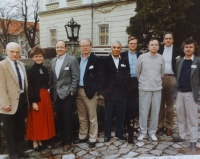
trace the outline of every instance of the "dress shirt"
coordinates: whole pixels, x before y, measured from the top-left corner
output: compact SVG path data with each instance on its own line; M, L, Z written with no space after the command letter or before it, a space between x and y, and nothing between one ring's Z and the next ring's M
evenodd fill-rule
M17 61L17 66L18 66L21 77L22 83L22 90L20 90L20 93L23 93L24 91L24 85L25 81L23 80L25 80L24 73L22 70L21 66L19 64L17 60L16 63ZM16 75L18 80L19 80L15 66L14 62L16 61L12 61L11 58L10 60L8 56L7 58L9 61Z
M130 73L131 77L136 77L136 69L137 58L137 54L136 50L135 53L130 52L130 51L129 49L128 56L130 68Z
M173 45L172 45L169 47L164 46L163 59L164 57L165 65L165 74L174 74L173 70L172 69L172 51Z
M60 72L60 70L61 68L63 63L66 56L66 52L64 55L60 56L57 57L55 69L56 75L58 79Z
M81 61L79 67L80 71L80 75L79 86L84 86L84 84L83 80L85 72L86 66L88 62L88 60L90 56L90 54L84 59L82 54L79 56L81 57Z
M120 54L118 58L117 56L117 58L112 55L113 60L117 69L118 69L119 63L120 57L121 59Z
M192 55L190 59L191 60L193 61L194 55ZM184 58L185 59L186 59L185 55ZM188 58L187 60L189 60Z

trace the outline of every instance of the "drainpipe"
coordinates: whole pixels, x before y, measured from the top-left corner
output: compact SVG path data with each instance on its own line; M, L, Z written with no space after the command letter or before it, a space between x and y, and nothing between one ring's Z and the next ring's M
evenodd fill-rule
M91 2L91 41L93 45L93 13L94 9L93 4L93 0Z

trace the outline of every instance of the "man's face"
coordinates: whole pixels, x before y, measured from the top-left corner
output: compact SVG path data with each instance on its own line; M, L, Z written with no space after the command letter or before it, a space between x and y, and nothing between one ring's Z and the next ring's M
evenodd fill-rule
M131 52L135 52L137 48L137 44L138 40L136 39L132 40L130 40L128 44L129 48L129 49Z
M58 56L61 56L65 54L67 50L67 47L65 47L65 43L62 41L58 41L56 44L56 52Z
M119 57L119 53L120 55L121 49L122 49L120 44L118 43L114 43L111 47L112 55L115 57Z
M12 44L8 46L10 47L7 49L6 48L6 53L10 60L15 61L19 59L20 57L20 49L18 45L16 44Z
M194 43L190 43L192 44L187 44L185 45L183 50L186 56L192 56L194 54L195 50L195 48Z
M159 42L157 40L153 40L149 42L149 44L148 48L151 53L157 53L157 52L159 49Z
M163 42L166 47L169 47L173 44L174 40L171 34L166 34L164 38Z
M80 43L80 49L82 54L86 55L86 56L90 54L92 47L89 41L87 40L82 40Z

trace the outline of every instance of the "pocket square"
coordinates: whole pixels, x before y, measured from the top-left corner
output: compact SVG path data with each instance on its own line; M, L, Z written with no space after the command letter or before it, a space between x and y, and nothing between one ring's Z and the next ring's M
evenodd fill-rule
M94 67L92 64L89 68L89 69L93 69Z
M121 63L121 67L126 67L126 65L122 64Z
M64 71L65 70L69 70L69 67L65 67Z

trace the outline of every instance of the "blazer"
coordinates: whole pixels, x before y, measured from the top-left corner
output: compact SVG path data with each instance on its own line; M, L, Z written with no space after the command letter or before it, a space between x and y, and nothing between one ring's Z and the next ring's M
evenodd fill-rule
M15 114L17 110L19 102L20 90L20 88L17 77L13 69L13 68L8 59L6 59L0 62L0 92L0 113L3 114ZM20 65L25 76L25 86L24 90L26 94L27 100L28 103L27 91L27 87L28 85L26 73L24 65L22 62L19 62L19 66ZM11 111L4 111L1 107L6 106L7 106L10 105L11 107ZM29 105L28 106L29 108Z
M195 102L198 103L198 95L200 80L200 58L196 56L195 55L192 63L192 65L196 65L196 68L191 68L190 80L193 96ZM184 57L180 58L179 58L176 63L176 73L177 71L176 77L177 81L174 89L174 98L176 98L178 91L179 80L182 67L183 61L184 61Z
M182 50L173 46L172 51L172 60L171 61L172 69L174 73L175 75L176 73L176 60L180 57L184 56L182 51L180 51ZM164 45L162 45L158 51L159 54L163 55L164 49Z
M55 70L56 63L57 57L53 58L51 64L51 73L50 88L51 86L50 92L54 102L55 102L57 98L57 94L61 99L65 99L70 93L74 93L73 94L76 92L79 80L79 66L78 62L76 58L66 53L66 55L60 70L59 77L57 78Z
M99 78L98 80L99 66L99 57L97 56L93 53L91 53L88 59L88 60L85 71L84 78L83 76L84 90L85 92L87 97L90 99L92 99L94 96L97 90L98 84L98 82ZM79 57L78 59L79 65L81 61L81 57Z
M101 91L104 97L119 97L124 99L127 96L128 82L130 76L129 69L127 61L124 57L125 56L121 56L121 60L120 58L119 63L118 69L117 69L113 60L112 55L109 55L109 56L102 58L101 65L102 67L100 72L101 82Z

